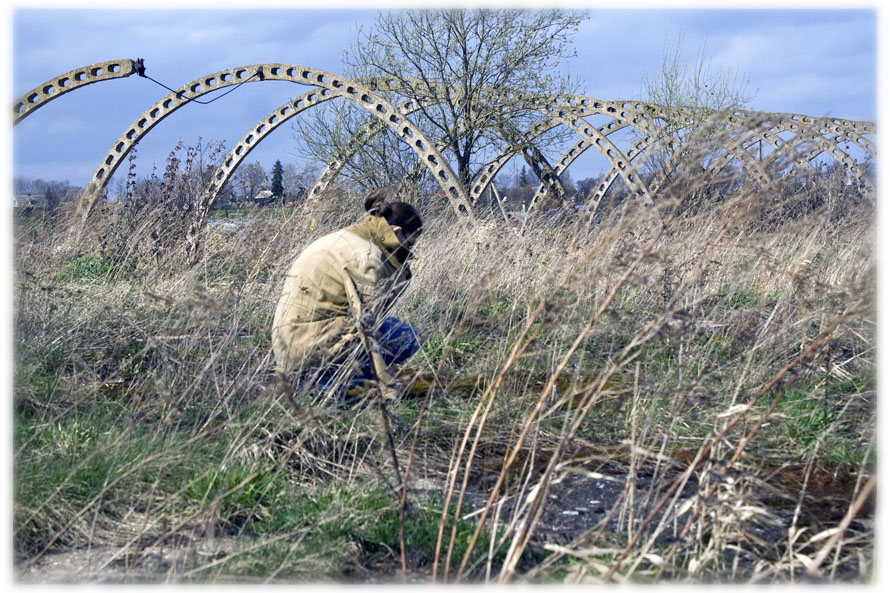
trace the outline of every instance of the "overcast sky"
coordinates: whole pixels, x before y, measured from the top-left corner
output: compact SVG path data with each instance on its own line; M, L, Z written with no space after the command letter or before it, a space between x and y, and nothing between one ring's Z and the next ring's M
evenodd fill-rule
M665 47L682 35L689 59L693 60L703 42L713 68L736 70L754 94L750 109L873 121L877 120L877 13L873 8L765 10L654 9L606 10L593 6L574 41L578 56L564 65L581 80L582 94L601 99L641 99L643 78L658 70ZM16 8L10 11L12 39L12 99L55 76L81 66L114 59L144 58L148 75L173 88L210 73L236 66L270 62L297 64L340 74L342 52L354 41L358 25L371 26L376 12L343 8L332 10L188 9L124 10L53 7L39 10ZM70 181L73 185L85 185L112 144L138 116L169 91L144 78L131 77L85 86L41 107L13 128L12 172L16 176ZM138 174L147 175L155 165L162 171L166 156L179 140L189 146L198 140L223 140L230 149L262 118L308 88L285 82L250 83L210 105L187 104L162 122L138 145ZM276 159L296 163L292 126L283 125L248 156L269 170ZM573 179L586 177L586 173L571 167Z

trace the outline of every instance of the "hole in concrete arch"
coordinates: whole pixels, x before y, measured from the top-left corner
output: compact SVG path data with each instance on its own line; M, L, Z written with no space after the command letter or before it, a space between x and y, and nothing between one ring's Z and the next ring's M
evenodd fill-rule
M307 80L311 80L312 76L313 76L311 71L306 70L302 72L302 78L306 79Z
M254 140L254 138L255 138L253 134L251 134L246 137L245 141L247 144L251 144Z
M160 109L158 108L153 108L150 113L150 117L155 118L157 117L160 112Z
M141 118L137 124L139 126L137 127L144 128L147 123L147 119L143 118L142 119Z
M413 137L413 133L410 128L406 126L407 127L403 127L402 132L405 135L411 137Z
M103 69L100 67L95 67L90 70L90 74L93 76L101 76L103 73Z
M396 124L400 123L401 119L397 116L394 114L390 116L389 121L395 124Z
M372 99L368 94L365 94L361 95L360 100L365 103L372 103Z
M332 94L332 91L329 89L325 88L320 91L321 96L326 97Z
M82 81L86 79L87 75L85 72L81 71L74 74L74 77L76 81Z
M133 140L132 139L136 136L136 132L134 129L130 129L127 133L126 135L127 139Z
M227 167L231 167L234 161L234 159L230 157L227 160L226 158L225 165ZM224 174L221 171L220 176Z
M199 83L194 83L190 88L191 92L196 93L200 91L202 87L203 86Z
M247 77L247 70L242 69L235 72L235 77L239 79L242 79Z
M271 115L267 120L267 122L271 125L275 125L278 121L278 116L276 115Z
M235 149L234 154L240 156L244 151L244 147L240 145Z
M64 77L57 80L58 87L59 86L63 88L64 88L68 87L70 83L70 79L68 77Z
M270 73L275 76L279 76L283 70L279 67L273 67L271 68L270 69Z
M108 71L114 73L120 72L121 68L120 64L111 64L109 65L108 66Z
M378 104L376 107L376 111L377 111L381 113L385 113L386 112L386 108L381 104Z
M439 172L438 170L438 177L441 179L446 180L447 178L447 176L444 170L440 170Z
M220 80L223 82L227 82L232 79L232 74L228 72L220 74Z
M36 103L40 98L40 96L38 93L34 93L28 97L28 102L34 104L32 103Z
M116 146L115 148L118 153L122 152L125 146L125 143L123 142L119 142Z
M20 113L24 111L25 107L23 102L18 102L14 107L14 113Z
M162 103L162 107L166 109L170 107L172 105L173 101L173 100L168 98Z
M56 88L52 85L48 85L44 87L43 88L43 92L45 95L49 95L54 93Z
M260 124L256 129L257 134L262 134L266 128L266 125L264 124Z
M100 169L96 172L95 177L98 180L104 179L105 171L104 169Z
M297 71L296 69L291 67L286 70L286 76L291 77L293 77L297 75Z
M422 150L426 150L426 147L422 140L419 139L415 142L415 146L418 148Z
M435 156L431 155L430 154L427 158L428 162L429 162L434 165L439 165L438 160Z
M114 161L114 159L113 155L108 155L105 160L105 164L110 166Z
M211 77L207 79L205 79L205 85L210 87L215 86L216 86L218 81L215 77Z

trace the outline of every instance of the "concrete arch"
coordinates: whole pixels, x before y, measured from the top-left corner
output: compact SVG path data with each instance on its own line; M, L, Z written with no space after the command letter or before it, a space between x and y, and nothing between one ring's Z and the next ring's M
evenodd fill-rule
M483 192L500 167L517 152L511 149L484 168L467 195L440 152L406 116L415 108L410 101L396 109L375 94L374 90L392 88L393 79L386 78L354 81L315 69L296 65L271 63L238 67L217 72L195 80L168 95L145 112L117 141L97 168L79 204L84 216L88 216L112 175L129 151L155 124L186 103L204 94L227 86L262 80L280 80L317 87L319 95L304 94L305 105L343 96L368 109L375 117L373 123L344 148L343 155L347 159L367 139L386 125L409 143L421 162L431 170L457 212L472 217L472 200ZM538 96L507 90L498 93L505 98L532 102L541 113L551 116L525 134L528 140L555 126L575 122L577 133L600 134L591 144L589 137L572 147L553 170L557 176L582 152L591 146L618 159L612 180L624 176L626 182L641 179L637 173L625 171L632 156L633 148L624 156L606 137L610 132L604 127L594 131L578 119L597 114L611 115L615 120L610 126L633 126L646 135L657 136L657 119L686 114L692 122L693 108L668 109L658 105L637 101L605 101L583 96ZM777 132L817 129L806 139L823 150L812 149L809 155L795 155L799 163L806 163L823 151L840 163L858 180L866 181L856 162L838 143L851 142L872 157L875 153L874 144L867 137L877 134L874 123L831 118L818 118L797 114L767 114L750 111L734 111L727 119L735 123L766 117L779 118L782 124L755 140L766 140L775 148L769 160L777 160L783 143ZM70 71L47 81L20 97L13 106L15 124L48 102L77 88L100 81L122 78L145 72L142 59L101 62ZM243 138L219 172L216 182L224 182L251 148L286 118L290 110L300 107L295 104L275 111ZM756 160L747 151L755 139L742 137L727 147L725 159L741 158L752 163ZM343 161L328 168L313 191L330 181ZM634 187L636 194L647 194L646 187ZM441 87L442 93L453 93L452 89Z
M529 138L533 138L560 124L566 125L560 117L566 110L577 117L606 113L616 119L597 130L605 136L630 124L645 134L657 134L656 120L684 115L689 122L693 122L694 110L689 107L671 112L660 105L628 101L602 101L588 97L572 96L550 98L544 101L541 112L557 115L538 123L525 134ZM875 132L871 123L846 120L821 120L797 114L787 114L787 128L794 129L796 121L805 124L817 122L821 123L820 137L813 139L821 142L827 151L843 163L845 157L835 141L826 140L825 134L834 133L859 146L870 155L875 148L863 135ZM733 160L737 161L762 184L769 182L764 165L751 155L743 138L728 145L721 168ZM510 147L484 168L472 185L469 194L473 202L483 193L502 166L518 152ZM557 175L564 171L571 162L593 144L583 140L565 154L555 169ZM727 119L736 124L763 118L766 114L750 111L734 111ZM599 198L622 174L625 168L615 165L607 175L596 194ZM656 141L646 135L626 156L629 162ZM328 169L320 180L325 185L342 165L342 161ZM782 145L781 139L767 133L762 138L777 149ZM364 138L356 138L349 147L347 158L357 150ZM539 199L548 189L543 182L534 196ZM813 155L807 158L797 157L801 165L812 166L808 161ZM374 133L371 128L363 130L365 139ZM852 173L856 173L856 165L846 161ZM603 154L605 149L598 147ZM634 178L641 179L638 173Z
M257 123L230 151L213 175L214 193L218 192L226 183L237 168L252 150L267 136L287 121L306 110L333 99L343 96L341 92L333 92L327 89L309 91L298 97L289 101L276 109Z
M812 167L810 161L824 152L845 168L853 179L860 183L871 185L854 159L840 147L836 138L841 136L856 144L867 154L874 156L874 146L864 135L870 133L869 126L856 122L848 122L855 125L845 125L839 120L832 121L793 114L758 114L750 112L749 117L755 118L759 123L759 128L746 135L741 136L727 146L728 152L741 148L745 152L762 140L769 142L775 148L763 162L765 172L777 166L779 159L784 156L799 164ZM795 140L785 141L778 137L779 132L790 132L795 134ZM811 144L816 147L801 155L797 147L804 144Z
M821 147L803 155L798 154L790 155L802 167L814 169L810 160L822 152L828 153L847 168L857 181L870 185L855 165L855 161L840 148L836 139L840 137L859 146L867 153L873 155L874 146L864 135L874 133L874 126L866 122L856 122L848 120L820 120L796 114L787 114L766 131L757 130L747 137L741 137L729 145L721 163L717 163L709 170L716 173L735 159L762 184L768 183L767 169L775 158L787 151L786 144L777 136L780 131L796 131L802 129L801 124L820 124L819 133L811 135L809 139ZM567 151L556 165L557 174L561 174L571 162L590 147L588 140L582 140ZM601 199L612 184L619 178L620 168L613 167L604 177L591 199L596 200ZM751 154L749 149L762 139L775 149L763 163ZM631 160L637 157L655 142L647 136L625 154ZM766 114L755 112L736 112L732 121L738 122L744 119L762 119ZM533 203L545 193L543 182L533 197ZM825 135L831 133L837 134L834 140ZM602 126L599 131L605 133L607 126ZM652 110L653 116L658 117L658 111ZM471 196L477 190L474 186ZM616 125L613 121L609 126ZM657 188L657 182L652 185ZM629 124L620 124L624 127Z
M213 174L211 184L200 197L197 207L200 212L208 212L217 198L219 193L250 152L267 136L281 125L308 109L344 95L327 89L309 91L281 106L262 119L236 144ZM373 118L365 128L373 128L376 133L386 128L379 118ZM366 139L360 132L350 140L356 151ZM413 109L409 103L396 107L402 115L408 115ZM196 220L190 232L190 236L194 236L205 220Z
M633 125L645 133L655 133L655 126L650 122L659 111L654 105L639 102L625 101L606 101L578 95L543 95L539 97L511 91L505 91L500 94L506 99L524 100L537 105L534 107L546 117L543 121L539 122L523 135L527 142L559 125L561 121L553 118L563 117L567 114L579 117L590 115L606 115L626 120L631 123L622 125ZM383 129L373 120L354 135L326 168L313 185L310 195L316 195L325 189L352 155L369 139ZM503 165L518 153L509 146L505 151L484 167L470 189L468 196L473 205ZM368 84L373 88L382 85L387 86L391 83L391 79L376 79ZM399 108L408 113L420 107L408 101ZM442 92L447 93L449 89L442 88Z
M129 77L133 74L144 70L142 60L123 59L97 63L72 70L48 80L34 88L17 99L13 107L13 125L17 124L26 117L47 103L67 93L87 85L103 81Z
M309 195L314 196L325 190L353 155L368 141L383 130L379 120L371 120L356 132L341 148L316 180L311 189ZM421 107L415 100L408 100L398 106L405 116L409 115ZM470 193L471 203L475 204L477 196ZM437 149L441 150L442 143L440 139L436 144ZM511 155L515 154L514 150Z
M144 112L112 146L96 170L79 203L81 215L84 221L94 208L112 175L135 144L158 123L177 109L194 99L220 88L237 84L267 80L279 80L318 87L361 105L407 142L434 175L457 213L466 218L474 219L471 207L464 191L447 162L420 130L408 119L400 115L396 109L371 90L349 79L320 70L292 64L256 64L223 70L196 79L164 97Z
M656 106L638 102L620 101L604 101L593 98L580 96L557 96L545 98L539 109L547 117L525 133L529 141L559 125L566 125L570 116L576 120L587 116L606 115L614 119L597 129L597 133L603 136L602 144L611 143L604 137L628 126L633 126L647 137L657 136L657 129L651 121L653 117L651 113L657 113ZM485 167L471 187L469 194L473 201L486 190L489 184L499 171L516 153L508 148ZM543 182L534 196L538 199L547 192L547 185ZM593 143L607 159L612 160L599 143ZM622 168L613 163L617 175L622 172ZM631 171L637 179L642 179L637 171ZM560 173L565 170L567 164L558 168ZM579 146L575 145L569 151L577 150ZM584 138L585 134L575 131ZM648 105L650 113L644 108ZM617 154L613 148L613 154Z
M557 162L555 169L557 175L562 174L570 164L585 152L592 145L587 138L581 140L568 149ZM609 188L620 176L620 168L614 165L604 177L603 181L591 197L592 201L601 199ZM647 136L633 145L625 154L629 162L635 159L654 143L653 139ZM532 198L532 205L540 200L547 192L546 186L542 181ZM623 126L609 129L608 125L600 127L599 131L605 135L612 133L628 125L624 124Z

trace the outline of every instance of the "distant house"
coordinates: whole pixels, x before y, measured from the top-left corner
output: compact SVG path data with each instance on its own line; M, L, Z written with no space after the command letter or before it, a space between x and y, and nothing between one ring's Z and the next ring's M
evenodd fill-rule
M260 206L266 206L274 202L276 198L273 195L271 190L264 188L255 195L253 199L254 203Z
M21 195L14 195L13 200L13 208L17 209L36 208L43 208L45 205L45 197L41 195L29 194L23 194Z

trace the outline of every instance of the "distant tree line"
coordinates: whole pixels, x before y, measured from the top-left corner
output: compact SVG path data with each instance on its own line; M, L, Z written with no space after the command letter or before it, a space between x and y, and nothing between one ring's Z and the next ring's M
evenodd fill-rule
M15 177L13 183L14 195L19 196L29 195L41 197L42 201L41 206L48 212L53 212L63 202L74 200L79 196L82 188L73 185L68 181L49 181L42 179L34 179L22 177Z

